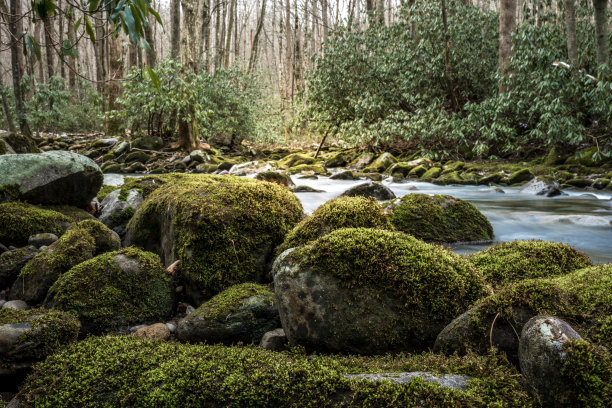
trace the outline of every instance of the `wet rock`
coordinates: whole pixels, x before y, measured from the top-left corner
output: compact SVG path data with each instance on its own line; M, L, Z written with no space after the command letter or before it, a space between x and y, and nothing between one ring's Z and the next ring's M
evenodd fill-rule
M171 334L169 329L167 325L163 323L158 323L138 329L133 335L142 339L149 340L160 340L165 341L169 339Z
M350 165L350 167L360 169L362 169L371 163L374 159L374 154L369 152L364 152L355 159Z
M0 255L0 289L11 285L17 277L21 270L38 252L34 246L29 246L27 247L21 248L5 252Z
M364 172L381 173L388 169L398 161L389 153L386 152L381 155L369 165L363 169Z
M522 169L513 173L508 176L508 184L511 185L522 183L530 180L535 177L529 169Z
M564 346L566 342L574 340L581 340L582 338L571 326L561 319L549 316L536 316L529 320L522 329L519 348L519 362L522 373L539 394L545 406L564 406L560 402L568 399L563 395L570 392L573 385L562 373L563 366L567 356Z
M4 175L0 180L0 190L4 191L4 199L23 200L40 204L68 204L83 208L88 205L96 195L102 185L103 177L101 170L96 163L87 157L70 152L62 151L54 151L38 154L0 155L0 174Z
M349 163L346 157L343 153L336 153L336 154L332 156L325 161L325 167L332 168L345 166L345 165Z
M274 294L267 287L257 284L247 283L228 288L203 304L185 318L179 321L177 329L177 336L179 340L189 342L200 342L234 344L238 342L258 344L265 333L279 326L280 322Z
M553 197L564 194L563 193L556 182L548 183L544 181L537 178L534 178L522 187L519 191L520 194L537 195L543 195L547 197Z
M50 245L59 239L57 235L50 233L41 233L30 236L28 240L28 244L35 247L35 248L39 248L43 246L48 246Z
M345 191L341 196L347 196L352 197L357 196L372 197L380 201L390 200L396 197L392 190L382 184L378 182L367 182L351 188Z
M420 379L427 383L432 383L442 387L447 388L464 391L468 389L468 382L473 378L468 376L452 374L440 374L442 375L419 371L414 372L401 372L370 374L352 374L344 375L344 378L350 379L365 380L372 382L385 381L389 381L398 384L408 384L416 378Z
M346 171L340 172L330 176L330 179L335 180L355 180L359 178L357 177L356 177L352 171Z
M201 150L193 150L189 155L191 161L194 161L198 163L210 163L211 161L210 156Z
M256 175L255 179L265 181L272 182L281 185L285 187L294 187L295 185L288 174L280 172L268 171L265 172L261 172Z
M121 189L117 189L108 194L101 202L102 211L98 219L111 229L119 229L122 236L125 232L125 226L142 203L144 199L141 193L136 189L128 190L127 194Z
M309 186L301 185L300 186L296 186L292 191L295 193L323 193L326 191L322 190L316 189Z
M5 309L9 309L20 310L24 311L28 309L28 305L25 301L21 300L11 300L3 304L2 308Z
M587 179L581 178L578 178L574 179L566 180L565 183L568 186L579 188L584 188L592 185L594 181Z
M260 346L268 350L277 351L281 351L287 348L288 341L284 331L282 328L279 328L274 330L266 332L261 339Z

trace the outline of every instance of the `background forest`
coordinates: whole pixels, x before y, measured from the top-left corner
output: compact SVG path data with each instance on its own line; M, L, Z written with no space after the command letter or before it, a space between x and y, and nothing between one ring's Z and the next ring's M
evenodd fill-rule
M596 147L595 156L609 156L612 143L612 80L610 54L612 37L608 28L612 7L607 0L241 0L101 1L49 0L1 0L0 59L3 111L0 127L25 132L82 132L103 131L109 134L153 135L168 143L177 141L186 149L193 149L201 141L234 149L243 144L305 144L322 139L377 149L424 150L437 159L452 156L489 158L540 155L553 147L570 151L587 145Z

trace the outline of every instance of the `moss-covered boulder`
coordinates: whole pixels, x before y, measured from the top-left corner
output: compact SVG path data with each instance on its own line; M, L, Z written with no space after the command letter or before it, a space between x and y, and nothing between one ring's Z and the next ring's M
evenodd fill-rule
M82 262L102 253L120 249L121 243L117 234L98 221L94 220L86 220L72 225L61 238L39 253L24 266L12 286L9 298L23 300L30 304L37 304L43 301L49 289L61 275Z
M471 184L470 181L465 178L457 171L452 171L442 175L432 181L432 183L439 185L464 185Z
M610 182L611 180L607 178L599 178L595 180L592 185L593 187L600 190L606 188L607 185L611 183Z
M426 181L430 181L440 176L442 172L442 169L438 167L433 167L428 170L421 176L421 180Z
M230 287L207 301L178 323L177 330L177 336L179 340L189 342L199 342L233 344L240 342L258 344L265 333L280 327L280 320L274 294L268 287L253 283L245 283Z
M277 250L279 254L284 250L309 243L335 230L343 228L374 228L394 230L382 208L375 199L357 196L355 197L341 197L327 202L315 210L311 216L303 220L291 231L287 235L284 242Z
M92 220L96 218L92 214L85 210L77 207L66 205L45 205L40 207L41 208L58 212L72 219L73 222L78 222L86 220Z
M5 253L0 254L0 288L5 288L13 283L19 274L21 270L38 252L37 248L33 246L28 246L4 252Z
M315 164L316 160L311 156L307 154L301 153L294 153L287 156L279 161L279 166L286 169L297 166L302 165L310 165Z
M144 200L142 193L137 188L128 190L124 189L117 189L107 194L101 203L102 210L98 219L107 226L117 232L121 236L125 235L126 225Z
M326 161L325 162L325 167L332 168L338 167L342 167L347 165L349 161L346 154L345 153L339 152L328 157Z
M48 232L60 236L72 224L72 219L56 211L42 209L30 204L19 202L11 202L9 203L0 203L0 242L6 246L13 245L20 247L26 245L30 236L35 234Z
M32 153L40 153L41 151L36 145L33 139L20 133L12 133L9 132L0 134L0 143L4 142L4 144L10 146L10 150L7 148L6 154L11 150L15 153L19 154Z
M0 389L4 389L5 383L16 377L20 377L28 371L34 363L43 360L49 355L63 348L76 340L79 332L80 324L77 318L68 313L39 309L31 309L26 311L7 308L2 308L0 312L0 378L3 382Z
M508 176L508 184L511 185L520 184L530 180L534 177L533 173L528 169L522 169L514 172Z
M285 173L281 172L269 171L264 171L266 172L261 172L256 175L255 179L263 181L271 182L286 187L294 187L295 185L289 175Z
M609 348L612 344L612 318L612 265L599 265L578 270L568 274L552 278L540 278L524 280L514 284L506 286L496 293L477 302L473 308L458 317L441 332L436 340L434 350L451 353L472 350L485 354L492 345L507 353L513 361L518 361L518 335L527 321L537 315L550 315L559 317L567 322L586 339Z
M427 168L423 165L418 165L410 170L407 176L408 177L416 178L420 178L422 176L427 172Z
M566 187L570 187L583 188L591 186L593 184L593 180L588 179L584 178L576 178L568 180L565 181L565 185Z
M192 345L141 340L129 336L119 337L91 337L48 358L27 380L17 398L20 407L59 406L93 407L97 406L142 407L180 406L185 408L206 406L251 407L295 407L302 406L325 407L353 407L426 406L446 408L481 408L495 406L522 407L529 406L534 402L523 387L517 370L498 356L480 357L445 357L428 353L418 355L377 358L319 356L315 358L297 354L272 352L256 347L229 347L218 345ZM418 371L439 374L458 374L472 377L465 390L456 390L418 380L405 384L382 381L365 381L344 376L357 373L386 373L398 371Z
M369 165L363 169L364 172L379 173L383 173L398 161L398 160L389 153L386 152L382 154Z
M275 290L283 328L291 344L299 344L311 349L345 353L378 354L390 351L426 349L431 346L438 332L459 313L484 293L483 281L476 269L459 256L438 247L432 246L404 233L374 229L356 228L334 231L305 246L283 253L276 261L273 269Z
M396 197L392 190L383 184L379 182L371 181L366 182L350 188L343 193L342 192L342 196L347 197L357 197L357 196L374 198L380 201L390 200Z
M487 218L471 203L448 195L437 195L431 196L426 194L414 193L386 203L385 210L390 212L389 219L396 229L410 234L425 241L432 242L443 242L447 243L491 240L493 236L493 229Z
M306 173L314 174L323 175L327 174L327 171L321 163L315 163L313 164L302 164L291 167L289 170L291 174Z
M169 278L166 274L157 255L134 248L126 248L119 251L105 253L77 265L61 276L50 289L44 304L47 307L70 312L77 315L82 324L84 333L105 333L123 329L137 323L160 321L170 316L173 308L173 292Z
M389 174L392 176L399 176L406 177L412 169L416 167L417 165L405 162L398 162L391 166L389 170Z
M497 244L485 250L469 255L468 259L478 268L487 282L496 288L525 279L553 277L565 274L592 265L590 258L585 254L565 244L545 241L516 241Z
M72 152L62 151L53 151L39 154L27 154L5 155L0 156L0 172L3 176L0 180L0 201L21 200L42 204L66 204L81 207L87 206L96 195L102 184L103 178L102 172L96 163L87 157Z
M367 166L373 161L375 156L373 153L369 152L363 152L358 156L350 163L350 167L357 169L362 169Z
M273 260L274 248L283 241L285 236L302 218L302 208L298 199L287 189L276 184L244 178L201 175L184 175L172 183L164 184L149 195L129 223L125 240L127 244L136 244L161 255L162 262L168 265L179 259L181 276L187 295L197 304L232 285L249 281L257 282L264 279Z

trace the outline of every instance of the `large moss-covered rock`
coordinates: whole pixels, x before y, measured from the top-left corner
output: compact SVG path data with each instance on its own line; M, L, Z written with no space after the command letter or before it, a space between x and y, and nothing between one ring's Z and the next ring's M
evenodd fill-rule
M28 246L4 252L5 253L0 254L0 288L4 288L11 285L17 277L22 269L38 252L37 248L33 246Z
M17 398L20 407L61 406L95 407L102 406L133 407L159 407L180 406L186 408L207 406L226 407L356 407L425 406L447 408L481 408L494 406L527 407L534 402L520 383L520 374L500 357L445 357L427 353L419 355L376 358L320 356L312 358L297 354L271 352L257 347L229 347L217 345L191 345L141 340L130 336L120 337L91 337L48 358L27 380ZM345 378L349 373L384 373L409 370L431 372L438 374L460 374L472 377L464 392L418 381L402 384L383 381L374 382Z
M342 196L349 197L355 197L359 196L364 197L371 197L381 201L388 200L395 198L393 191L383 184L379 182L369 181L350 188L343 193L342 192Z
M0 180L0 200L14 200L18 199L41 204L67 204L82 207L87 206L96 195L102 184L103 178L102 172L96 163L87 157L75 153L64 151L54 151L38 154L27 154L5 155L0 156L0 172L3 176Z
M8 145L6 153L0 153L1 154L10 153L11 151L18 154L29 153L40 153L41 151L36 145L33 139L24 135L20 133L13 133L8 132L0 134L0 144L5 143L3 144Z
M40 303L45 297L49 289L61 275L73 267L99 254L120 249L121 243L117 234L98 221L94 220L86 220L72 225L61 238L39 253L24 266L15 282L12 286L9 298L23 300L30 304Z
M27 244L30 236L35 234L48 232L60 236L72 224L72 219L56 211L42 209L30 204L19 202L11 202L9 203L0 203L0 242L7 246L11 244L19 247Z
M362 170L367 173L369 172L376 173L382 173L398 161L389 153L386 152L382 154L368 166Z
M461 242L491 240L493 236L493 229L487 218L471 203L448 195L435 195L431 196L426 194L414 193L389 202L385 205L385 209L390 212L389 219L396 229L410 234L425 241L434 242Z
M528 169L522 169L516 171L508 176L508 184L511 185L523 183L530 180L534 177L533 173Z
M283 168L289 168L301 165L311 165L315 164L316 160L311 156L307 154L301 153L295 153L287 156L280 161L279 160L279 165Z
M265 333L280 327L280 321L274 293L268 287L252 283L246 283L230 287L204 303L193 312L179 322L177 329L178 339L182 341L233 344L240 342L258 344Z
M394 230L382 208L374 198L358 197L342 197L328 201L314 211L312 215L298 224L286 237L282 245L278 248L277 254L287 249L303 245L312 241L335 230L343 228L376 228Z
M579 150L572 156L567 159L565 163L568 164L572 164L590 167L595 167L603 164L610 160L601 155L597 147L592 147Z
M374 229L356 228L333 231L308 245L284 252L276 261L273 269L275 289L282 323L290 343L302 345L310 349L349 353L371 354L402 350L418 350L430 347L439 331L458 314L484 293L482 279L476 270L465 260L449 251L430 245L404 233Z
M492 345L507 353L512 360L518 361L518 335L527 321L537 315L549 315L556 316L566 321L580 333L583 338L609 348L612 344L612 284L612 265L599 265L578 270L568 274L548 279L542 278L530 279L506 286L496 293L477 302L473 308L458 317L441 332L436 340L435 350L451 353L457 351L475 350L484 354Z
M10 381L10 377L19 376L28 371L32 365L76 340L79 332L80 324L77 318L68 313L57 311L51 311L43 309L31 309L27 311L4 308L0 310L0 378L4 381ZM0 389L3 389L5 384L3 383Z
M244 178L201 175L184 175L172 183L165 184L150 194L129 223L125 241L160 254L163 262L168 265L177 260L181 261L180 270L187 294L197 304L232 285L249 281L260 281L264 279L272 261L275 247L282 242L286 234L303 216L300 201L285 188L271 183Z
M495 245L485 250L469 255L468 259L479 269L486 281L495 287L501 287L509 283L514 283L524 279L552 277L564 274L593 265L590 258L585 254L565 244L545 241L515 241Z
M44 303L46 307L67 311L77 315L82 324L84 333L104 333L122 329L133 324L166 319L173 311L173 292L169 278L165 273L157 255L134 248L126 248L119 251L105 253L77 265L61 276L50 289Z

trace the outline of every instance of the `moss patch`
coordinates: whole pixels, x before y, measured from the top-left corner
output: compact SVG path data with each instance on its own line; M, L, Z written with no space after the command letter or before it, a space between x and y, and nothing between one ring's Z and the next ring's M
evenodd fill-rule
M122 187L107 185L103 185L99 191L97 195L98 202L102 202L107 195Z
M522 169L513 173L508 176L508 184L511 185L522 183L523 183L530 180L534 177L533 173L528 169Z
M313 157L307 154L299 153L295 153L287 156L279 161L279 165L283 168L287 169L293 167L301 165L310 165L315 163L317 161Z
M12 244L16 246L23 246L27 244L29 236L39 233L49 232L61 236L68 227L72 223L72 219L58 212L49 210L45 210L30 204L19 202L1 203L0 206L0 234L0 242L6 245Z
M184 407L218 406L241 407L364 407L406 406L471 407L502 406L512 407L531 406L533 402L520 383L520 375L503 359L494 355L487 357L444 357L432 354L390 356L378 359L355 357L322 357L310 358L294 353L274 353L255 347L244 348L206 345L189 345L139 340L132 337L88 338L47 359L27 380L18 397L23 407L46 406L71 406L166 407L180 405ZM440 373L458 373L473 376L466 391L450 390L418 380L402 385L385 382L371 382L345 379L342 374L391 371L434 371Z
M82 323L85 332L98 333L112 331L131 324L155 321L168 317L172 310L173 295L169 277L165 273L157 255L132 248L126 248L119 251L105 253L82 263L74 267L60 277L51 288L44 305L75 314ZM122 269L117 265L122 263Z
M495 287L499 287L525 279L552 277L568 273L592 265L591 261L587 255L565 244L545 241L514 241L493 246L485 250L469 255L468 259L480 270L487 282Z
M385 209L391 212L389 219L396 229L410 234L420 239L431 242L460 242L490 240L493 236L493 229L487 218L473 205L466 201L446 195L408 194L399 199L388 202Z
M95 220L94 216L85 210L77 207L66 205L46 205L41 207L48 210L56 211L70 218L75 222L78 222L86 220Z
M241 307L244 300L254 296L265 296L273 298L274 294L269 287L253 283L245 283L230 287L207 301L202 305L193 313L206 319L218 319L229 315L235 312Z
M276 252L279 253L287 249L303 245L315 240L320 237L340 228L376 228L393 230L394 228L389 221L382 208L374 198L356 197L341 197L329 201L315 210L312 216L302 221L288 234L283 243Z

